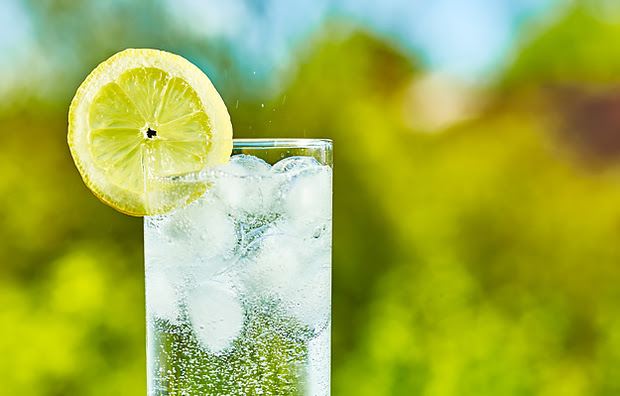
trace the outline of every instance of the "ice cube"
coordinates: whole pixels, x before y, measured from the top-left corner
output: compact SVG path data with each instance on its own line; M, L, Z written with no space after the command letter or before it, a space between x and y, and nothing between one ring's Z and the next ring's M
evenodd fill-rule
M185 249L179 248L175 241L179 236L177 228L172 223L170 217L166 216L152 216L145 218L144 234L145 252L145 263L147 271L155 269L164 270L167 268L182 265L190 260L190 253Z
M331 269L329 264L320 270L307 276L302 279L298 279L290 285L282 300L286 312L300 322L301 326L307 326L315 336L329 323L331 315Z
M167 273L161 270L147 270L146 275L146 298L147 316L159 318L168 321L173 324L178 322L180 312L179 297L177 291L180 281L175 272Z
M156 227L150 226L145 229L146 237L147 266L150 261L158 263L166 267L187 268L193 275L197 275L196 268L200 269L200 277L206 279L222 271L226 265L232 264L239 236L233 222L227 214L222 204L208 197L204 197L184 208L161 217L159 223ZM149 260L152 255L154 260Z
M244 314L243 309L235 293L224 283L213 281L204 283L189 291L186 300L186 305L193 331L198 341L203 348L211 353L218 354L226 352L241 332L244 320Z
M301 263L299 240L283 234L273 227L266 231L250 245L237 265L234 271L239 287L244 294L252 298L271 297L279 297L299 275L303 270Z
M203 199L200 200L184 214L188 222L193 228L195 232L191 234L191 239L190 243L194 245L199 256L203 258L229 258L234 252L239 236L232 220L227 214L224 207L220 202L212 200ZM211 263L218 263L222 260L207 260ZM216 271L220 269L218 265L212 270Z
M228 164L221 168L221 172L212 185L210 190L228 209L228 213L240 221L245 221L249 218L260 216L271 211L273 200L273 192L272 179L268 177L270 166L259 158L247 155L238 155L231 158Z
M230 157L229 164L239 165L245 169L247 175L265 175L269 173L271 167L268 163L258 157L242 154L241 154Z
M301 170L293 175L281 188L281 192L277 204L282 212L282 219L288 221L287 225L292 226L289 231L300 235L318 237L323 234L329 234L331 230L332 182L332 176L331 167L321 166Z
M331 257L331 222L330 220L320 232L310 235L304 235L297 232L296 225L288 219L280 217L270 225L268 230L265 234L287 235L287 245L296 247L296 255L302 262L301 266L304 273L313 272L331 264L325 264L325 260Z
M321 165L316 159L312 157L302 156L292 156L284 159L276 163L271 169L271 173L277 173L294 172L310 168L321 167Z

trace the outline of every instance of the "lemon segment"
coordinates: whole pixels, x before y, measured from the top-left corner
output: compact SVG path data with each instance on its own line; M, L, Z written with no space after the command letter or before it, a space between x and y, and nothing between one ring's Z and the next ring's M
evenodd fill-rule
M224 103L206 75L184 58L166 52L149 49L128 49L115 55L95 68L78 89L70 107L68 141L73 158L87 186L105 203L122 212L137 216L163 213L180 207L195 199L203 193L206 186L198 183L191 185L177 186L166 181L166 177L199 170L207 166L227 162L232 150L232 125Z

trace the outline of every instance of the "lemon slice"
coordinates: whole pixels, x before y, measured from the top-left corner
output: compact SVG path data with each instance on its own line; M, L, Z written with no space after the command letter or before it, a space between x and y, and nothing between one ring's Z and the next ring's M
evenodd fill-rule
M101 201L124 213L139 216L163 213L182 206L200 196L206 187L198 184L180 186L166 181L168 176L197 171L207 166L227 162L232 150L232 126L225 104L206 75L189 61L177 55L153 49L128 49L116 54L96 67L78 89L69 109L68 144L75 163L85 183Z

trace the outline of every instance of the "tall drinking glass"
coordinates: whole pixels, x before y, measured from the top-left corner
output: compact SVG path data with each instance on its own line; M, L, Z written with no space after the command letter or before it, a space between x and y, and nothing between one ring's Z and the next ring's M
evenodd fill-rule
M194 173L174 177L169 180L181 192L184 185L202 184L204 193L188 206L174 212L145 218L144 228L145 236L148 386L148 396L179 395L285 395L318 396L329 395L330 369L332 191L332 143L328 140L288 140L235 139L233 143L233 155L227 164L213 166Z

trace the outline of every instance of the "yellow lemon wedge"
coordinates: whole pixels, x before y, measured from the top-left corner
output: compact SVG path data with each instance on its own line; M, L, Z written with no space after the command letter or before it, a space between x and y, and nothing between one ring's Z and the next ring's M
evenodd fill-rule
M121 212L136 216L160 214L183 206L199 197L206 187L202 184L187 184L179 186L169 182L171 176L197 171L207 166L227 162L232 150L232 125L225 104L209 79L200 69L182 57L167 52L151 49L128 49L114 55L96 67L79 87L70 106L68 124L68 144L75 163L86 185L100 200Z

